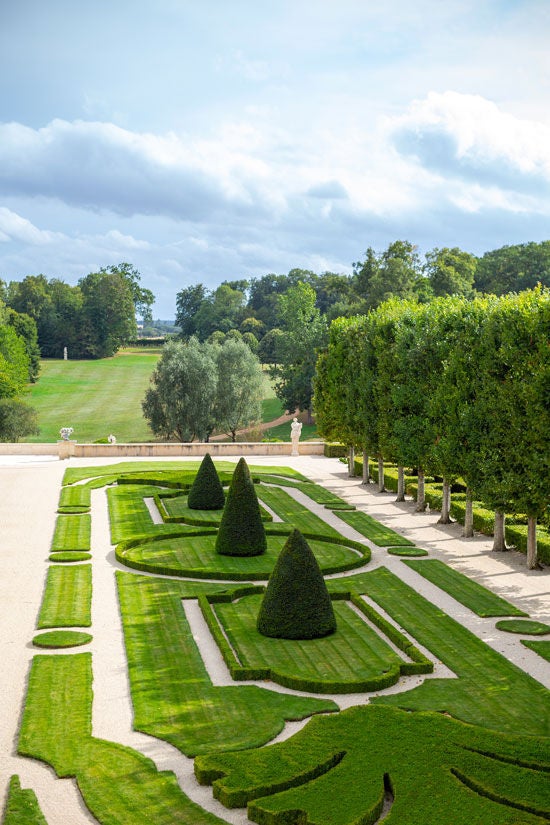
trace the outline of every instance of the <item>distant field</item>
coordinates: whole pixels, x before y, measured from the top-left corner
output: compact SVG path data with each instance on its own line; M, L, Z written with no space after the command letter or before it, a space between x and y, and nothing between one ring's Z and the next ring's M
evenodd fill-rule
M93 442L114 434L119 442L145 442L156 440L142 415L141 404L161 349L122 349L115 357L95 361L46 359L42 361L39 381L31 387L27 400L38 412L40 435L24 440L28 442L55 442L60 438L59 429L64 426L74 427L73 438L81 442ZM270 379L265 373L264 396L262 403L262 422L276 420L284 411L279 400L275 396ZM289 425L285 424L267 431L266 437L289 439ZM305 424L301 438L314 436Z
M60 438L59 431L62 426L74 427L73 438L81 442L93 442L114 433L118 441L129 442L152 441L154 437L142 414L141 403L161 350L128 350L122 351L112 358L90 361L46 359L42 361L39 381L32 387L26 400L38 411L40 435L25 440L29 442L55 442Z

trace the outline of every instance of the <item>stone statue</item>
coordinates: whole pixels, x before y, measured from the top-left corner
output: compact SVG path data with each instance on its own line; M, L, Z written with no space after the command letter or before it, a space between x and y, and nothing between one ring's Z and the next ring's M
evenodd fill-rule
M108 443L112 445L116 444L116 437L112 434L111 433L108 437Z
M302 423L298 422L298 420L295 416L291 424L291 435L292 449L291 456L299 456L298 445L302 428Z
M60 430L60 434L63 440L68 441L74 430L72 427L62 427Z

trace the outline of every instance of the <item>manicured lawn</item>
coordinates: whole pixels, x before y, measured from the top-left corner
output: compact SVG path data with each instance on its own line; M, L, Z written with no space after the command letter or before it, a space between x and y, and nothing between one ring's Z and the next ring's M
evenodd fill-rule
M188 576L187 581L115 571L124 633L135 728L174 745L188 756L196 756L195 770L201 784L214 783L216 797L229 806L249 806L250 820L277 825L310 821L319 825L353 825L378 822L386 797L388 825L542 825L550 819L550 736L549 691L383 567L354 574L351 567L368 562L369 550L346 540L275 484L295 487L331 509L375 543L413 553L419 549L364 513L338 511L341 500L285 468L251 466L252 473L273 484L257 484L258 496L286 521L267 525L268 553L257 558L218 556L214 547L216 528L175 523L154 524L144 500L166 492L166 503L186 518L185 489L200 464L196 462L144 462L110 466L68 469L64 481L89 480L81 493L70 487L59 500L67 508L86 507L90 489L114 482L124 473L126 483L108 490L112 538L117 544L117 559L153 572ZM101 825L140 825L145 820L161 824L212 825L221 821L186 798L171 772L158 772L151 760L128 748L91 736L92 654L56 651L33 657L19 739L19 753L47 762L61 776L75 776L85 803ZM239 582L266 579L293 524L303 530L324 571L340 569L347 574L326 580L337 615L337 631L332 636L306 642L264 638L255 630L260 588ZM87 641L87 635L70 629L89 625L91 600L91 564L63 564L50 566L37 627L53 629L34 638L34 643L59 645ZM514 615L512 606L436 560L405 562L480 615ZM257 684L214 685L194 635L207 633L188 624L183 600L198 598L213 638L236 679L260 679ZM79 558L76 546L89 542L89 515L59 515L54 542L65 552L57 558ZM369 703L341 712L330 698L320 696L324 690L370 692ZM10 800L27 803L34 819L6 820L7 825L43 825L32 798L13 783ZM288 721L312 717L303 729L279 744L268 745ZM419 644L449 668L455 677L433 678L431 662L415 646ZM398 693L382 690L405 674L416 675L413 687ZM288 687L321 691L317 696L270 690L269 676ZM527 640L526 645L547 659L550 642ZM216 462L218 473L233 473L233 462ZM524 619L520 633L535 626ZM213 515L195 512L198 522Z
M356 692L374 689L383 682L394 684L399 678L403 658L393 650L381 636L355 612L347 601L333 602L337 623L337 631L327 637L303 641L269 638L261 635L255 628L263 594L247 595L233 603L218 603L213 606L216 614L243 667L267 669L272 679L281 684L320 693Z
M91 516L88 514L66 514L57 516L55 529L50 552L83 551L90 551L91 527Z
M156 440L142 414L141 404L159 356L160 350L138 353L122 350L113 358L90 361L78 361L50 359L43 360L38 382L31 386L28 401L38 412L40 434L26 440L30 442L56 442L60 437L59 431L62 426L74 427L73 438L81 442L92 442L114 433L118 441L138 442Z
M373 705L355 707L333 716L313 718L306 727L288 740L263 749L197 757L194 770L201 784L213 783L216 797L229 807L247 807L252 821L279 825L308 822L323 825L352 825L379 822L385 793L389 795L391 809L386 821L404 825L544 825L550 808L550 786L546 769L550 758L550 739L542 743L533 737L507 737L433 713L407 713L394 708Z
M247 580L267 580L290 531L288 526L286 534L278 535L267 534L267 551L260 556L248 557L236 557L218 554L215 549L216 535L215 528L211 528L210 534L204 535L205 530L196 527L194 536L190 527L188 533L170 537L161 536L153 541L136 544L130 542L117 548L117 559L136 569L167 575L240 581ZM366 563L364 559L341 538L342 544L308 538L308 543L313 551L322 570L333 572L345 570Z
M413 543L394 531L382 524L366 513L359 511L336 511L336 515L345 522L374 543L379 546L397 546L412 545Z
M214 687L211 682L185 616L181 600L189 592L187 583L157 580L119 572L117 576L123 619L130 680L135 716L134 723L139 730L169 741L188 755L230 748L256 747L268 741L281 730L285 719L301 719L313 713L336 709L332 701L274 693L257 686ZM217 586L210 584L202 588L211 591Z
M37 626L41 629L60 627L91 626L92 569L90 563L64 566L51 565L48 570L46 584Z
M176 823L192 823L196 825L223 825L223 821L194 804L181 790L173 773L167 771L159 772L151 760L131 749L118 744L94 738L91 734L92 674L90 653L73 655L35 656L32 665L24 714L19 737L18 753L49 763L59 777L75 777L84 801L98 821L107 825L143 825L145 812L148 820L158 825L172 825Z
M424 561L404 561L406 565L446 592L477 615L482 617L503 616L525 616L525 613L478 583L450 567L438 559L432 559Z

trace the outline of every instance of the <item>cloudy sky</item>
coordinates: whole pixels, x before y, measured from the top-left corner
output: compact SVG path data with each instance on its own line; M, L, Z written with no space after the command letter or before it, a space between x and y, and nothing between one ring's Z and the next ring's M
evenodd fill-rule
M380 251L396 238L413 241L422 253L436 246L457 246L476 254L508 244L550 239L550 3L546 0L277 0L96 0L93 4L62 0L0 0L0 278L13 281L38 272L71 283L102 266L128 261L140 270L143 284L156 294L155 317L173 318L177 291L200 281L212 289L223 280L285 272L295 267L348 273L369 245Z

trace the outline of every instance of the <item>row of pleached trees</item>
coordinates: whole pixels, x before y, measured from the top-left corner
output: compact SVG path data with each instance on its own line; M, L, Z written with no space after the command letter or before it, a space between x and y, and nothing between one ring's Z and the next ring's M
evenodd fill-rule
M354 449L362 450L368 467L368 456L378 459L383 473L383 461L397 463L399 470L398 498L404 498L404 468L414 468L418 474L417 510L425 507L423 482L426 472L443 477L443 522L448 518L451 482L461 477L467 487L465 535L472 535L472 499L481 500L495 511L494 549L505 549L504 513L520 513L528 515L527 566L536 567L536 520L547 516L550 500L550 290L538 287L521 293L468 299L449 297L422 304L392 299L367 315L337 319L331 324L328 347L318 355L314 403L319 431L327 438L344 442Z

